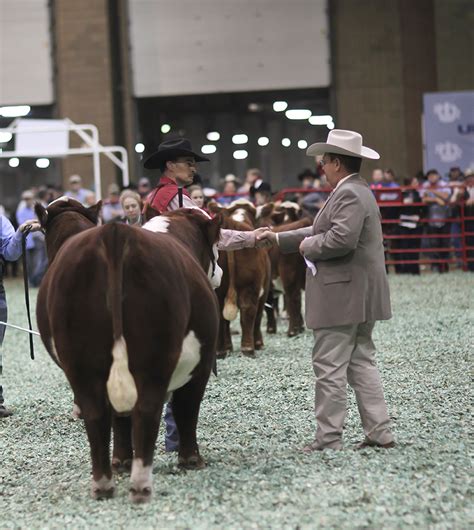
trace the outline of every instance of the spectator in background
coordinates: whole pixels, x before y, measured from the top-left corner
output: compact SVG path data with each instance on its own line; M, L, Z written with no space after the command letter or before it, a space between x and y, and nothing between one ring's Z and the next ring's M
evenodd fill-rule
M313 217L317 214L317 213L323 206L329 195L330 191L322 191L328 189L328 185L325 173L319 178L314 179L313 188L315 191L305 194L300 204L304 211L305 211Z
M229 174L225 176L222 187L222 193L225 196L218 197L217 200L218 204L227 205L234 201L238 192L239 181L236 176L232 174Z
M250 191L250 195L254 202L256 206L262 206L271 202L272 197L271 186L267 183L260 180L256 182L254 186L251 187Z
M137 226L141 226L143 222L141 213L142 209L142 204L140 194L132 190L128 189L122 192L120 196L120 204L122 209L124 213L125 223L130 225Z
M315 181L317 177L317 176L311 169L307 168L300 173L297 177L301 184L301 188L306 189L310 189L316 187L320 187L317 185L315 185Z
M465 187L464 202L465 200L464 211L465 217L470 218L474 218L474 169L470 169L466 171L465 180ZM467 263L467 269L472 272L474 272L474 235L465 235L465 243L467 247L471 247L471 250L466 250L466 256L469 261ZM465 222L465 232L469 234L474 234L474 220L468 219Z
M89 189L87 195L86 193L85 202L85 206L88 207L95 205L97 201L96 198L96 196L94 192L90 190Z
M137 191L140 196L142 200L146 198L151 191L151 186L150 179L146 177L143 177L139 179L138 184Z
M190 197L199 208L204 208L204 195L202 187L199 185L193 185L188 188L188 191L190 195Z
M85 206L87 206L86 198L90 193L92 191L82 187L82 178L78 175L72 175L69 179L69 188L64 195L72 198L78 201Z
M108 186L108 198L104 202L102 209L102 217L105 223L120 220L124 215L124 213L120 201L120 190L118 184L113 183Z
M394 254L393 258L400 261L419 260L420 252L414 249L420 249L422 232L423 228L419 222L423 215L423 211L424 207L420 205L421 199L418 190L413 188L419 187L419 182L417 177L404 179L403 185L410 188L402 192L402 200L404 207L400 209L399 222L396 228L396 235L404 238L392 240L392 249L409 250L406 253L402 252ZM420 265L417 263L394 264L396 272L402 274L420 274ZM419 239L412 236L420 235Z
M382 169L380 168L375 168L372 172L371 178L371 182L370 187L373 189L377 189L382 187L383 177L384 179L384 173Z
M38 287L45 273L48 264L46 250L44 234L39 231L27 238L26 245L26 257L28 277L29 282L32 287ZM16 220L19 226L30 220L37 219L34 209L35 196L31 190L27 190L22 193L21 200L16 212Z
M247 170L244 184L238 189L238 193L245 193L250 194L251 189L255 184L258 180L263 180L263 176L261 171L257 168L252 168Z
M450 210L448 215L452 218L459 218L461 213L459 203L464 196L465 189L464 188L464 176L459 167L452 167L448 174L449 180L447 184L451 190L451 195L449 201ZM461 265L460 260L462 256L461 249L462 244L461 237L461 222L458 220L450 223L451 227L450 228L451 238L450 243L451 247L455 249L455 255L459 260L459 265Z
M422 202L428 206L427 213L427 217L429 221L426 228L426 234L431 237L428 238L428 248L438 249L448 248L449 244L449 238L445 237L450 233L450 226L446 219L449 215L449 200L451 192L446 182L442 181L441 177L437 170L433 169L428 171L426 176L427 180L423 185L420 195ZM431 259L436 261L432 263L431 269L441 273L448 272L449 268L448 263L441 263L437 260L447 260L449 257L449 252L441 251L436 250L431 253Z

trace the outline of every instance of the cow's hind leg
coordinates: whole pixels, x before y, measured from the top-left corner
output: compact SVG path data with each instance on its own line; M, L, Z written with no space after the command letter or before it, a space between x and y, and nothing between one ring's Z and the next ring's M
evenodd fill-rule
M110 458L111 418L111 411L106 399L105 388L105 381L103 387L104 391L98 391L94 392L92 388L86 389L86 394L84 391L75 393L81 409L90 446L92 465L92 478L91 493L94 498L99 500L113 497L115 488L112 473Z
M112 467L114 471L118 473L131 471L133 454L132 443L132 429L131 416L121 416L113 415L113 448Z
M151 498L153 489L152 480L153 457L165 395L165 391L156 386L160 376L147 375L140 378L136 378L139 397L132 414L132 434L134 453L131 476L130 499L135 503L139 504L148 502Z
M193 377L186 385L176 390L173 395L173 410L179 434L180 444L178 456L178 465L186 469L201 469L205 467L205 463L200 455L197 440L196 431L200 406L204 393L209 373L207 377L203 375Z

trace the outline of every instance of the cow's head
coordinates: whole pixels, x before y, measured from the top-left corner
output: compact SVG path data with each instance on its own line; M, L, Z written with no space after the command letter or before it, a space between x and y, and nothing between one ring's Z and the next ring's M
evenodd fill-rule
M230 204L227 209L229 214L232 219L238 222L245 223L251 226L251 227L255 227L256 221L256 215L257 211L255 205L249 201L245 199L238 199Z
M45 208L41 204L36 203L35 208L35 212L46 236L46 244L49 261L51 262L62 244L71 236L97 225L102 204L101 201L88 208L84 207L80 202L68 197L62 197L52 202Z

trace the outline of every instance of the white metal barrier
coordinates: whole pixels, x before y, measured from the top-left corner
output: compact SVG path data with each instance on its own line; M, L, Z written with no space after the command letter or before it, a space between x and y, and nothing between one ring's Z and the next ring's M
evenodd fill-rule
M52 149L49 151L41 148L37 151L29 149L25 151L18 150L8 151L0 151L0 158L14 158L39 157L60 158L71 155L92 155L93 163L93 170L95 191L97 200L102 199L101 180L100 154L104 154L116 166L121 170L123 186L129 186L128 153L124 147L120 146L102 146L99 142L99 135L98 128L92 124L76 124L68 118L64 119L62 124L42 127L25 127L25 123L34 120L22 119L15 119L10 126L6 128L0 128L0 133L23 134L38 134L52 132L75 132L83 141L86 146L75 148L67 147L58 151L58 149ZM18 126L21 122L21 128Z

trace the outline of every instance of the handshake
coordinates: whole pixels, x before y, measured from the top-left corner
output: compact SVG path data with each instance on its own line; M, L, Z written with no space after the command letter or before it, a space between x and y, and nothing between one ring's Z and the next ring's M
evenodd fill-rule
M272 232L270 228L266 227L262 227L254 230L253 234L255 235L255 248L269 248L277 244L277 237L276 233Z

